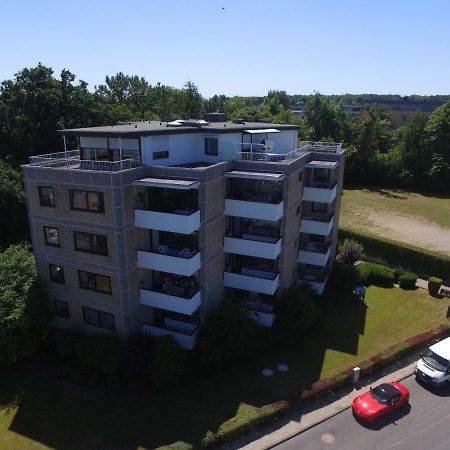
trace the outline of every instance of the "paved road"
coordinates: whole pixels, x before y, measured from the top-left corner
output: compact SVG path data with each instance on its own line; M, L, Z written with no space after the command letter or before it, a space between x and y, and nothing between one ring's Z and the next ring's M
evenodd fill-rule
M299 449L304 450L375 450L450 450L450 387L439 389L428 388L416 382L413 375L402 381L408 388L411 394L410 403L394 415L374 425L362 425L355 420L350 409L335 416L276 447L277 450Z

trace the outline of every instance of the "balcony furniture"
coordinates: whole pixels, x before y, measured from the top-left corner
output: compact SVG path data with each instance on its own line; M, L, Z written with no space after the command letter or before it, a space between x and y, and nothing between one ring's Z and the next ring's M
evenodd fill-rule
M168 254L169 252L169 247L168 249L167 245L160 245L158 248L159 253L164 254Z

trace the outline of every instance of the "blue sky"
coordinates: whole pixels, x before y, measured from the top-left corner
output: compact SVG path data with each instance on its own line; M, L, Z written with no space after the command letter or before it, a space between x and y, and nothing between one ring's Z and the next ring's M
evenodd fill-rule
M0 19L0 80L11 78L19 69L36 65L39 61L58 72L67 67L80 78L88 82L91 88L104 81L105 75L112 75L120 71L145 77L152 84L159 82L181 88L188 78L198 85L201 93L208 97L216 93L230 95L265 95L269 89L284 89L290 94L320 92L326 94L359 93L428 94L450 94L450 2L445 0L418 1L414 0L280 0L272 1L234 0L108 1L100 0L80 1L16 0L2 3Z

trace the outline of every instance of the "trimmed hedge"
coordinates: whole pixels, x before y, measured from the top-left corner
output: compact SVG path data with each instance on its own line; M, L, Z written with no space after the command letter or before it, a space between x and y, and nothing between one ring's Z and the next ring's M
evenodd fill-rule
M428 289L430 294L433 295L438 295L438 293L443 282L444 281L440 278L434 277L430 277L428 281Z
M398 279L400 288L405 289L414 289L416 285L417 280L417 276L415 273L411 272L405 272L401 274L400 274Z
M409 245L375 237L367 234L346 229L339 228L339 240L352 239L356 240L362 243L366 254L373 257L378 257L393 265L400 266L405 266L417 273L421 273L438 276L443 279L450 280L450 258L415 248Z
M394 282L394 275L393 270L387 267L380 264L370 263L366 262L358 265L358 269L361 276L363 280L366 285L373 285L385 287L392 287Z

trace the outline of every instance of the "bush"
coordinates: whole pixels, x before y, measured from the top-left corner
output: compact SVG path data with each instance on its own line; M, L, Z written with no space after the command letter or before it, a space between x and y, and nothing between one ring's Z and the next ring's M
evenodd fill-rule
M137 381L145 385L147 385L151 383L154 364L154 355L155 339L150 333L135 332L130 335L127 340L123 364L125 373L129 380Z
M394 281L395 283L399 283L399 279L400 275L404 274L405 272L405 270L399 268L395 268L393 271L394 277Z
M362 244L353 239L346 239L341 243L339 244L337 254L338 252L336 259L341 262L345 264L349 264L353 265L354 264L361 259L364 253L364 249Z
M450 279L450 258L428 252L424 250L415 248L409 245L377 238L366 234L339 228L339 239L351 238L361 242L365 249L366 254L375 257L381 258L390 264L398 266L405 266L417 273L430 274L432 273L444 279Z
M443 282L444 281L440 278L434 277L430 277L428 281L428 289L430 294L436 296L438 295L440 289Z
M387 267L380 264L370 263L365 262L358 265L358 269L363 281L367 285L374 285L384 287L392 287L394 282L394 275L393 270Z
M11 363L31 356L39 347L47 335L50 317L48 311L47 299L38 279L34 257L28 247L24 245L14 245L0 253L0 361Z
M279 339L285 343L294 343L312 329L318 321L321 311L320 307L316 303L312 294L308 291L299 287L291 287L286 290L278 301L275 309L276 317L276 321L274 325L274 331Z
M332 290L337 292L337 293L343 290L346 291L352 291L355 285L359 284L361 281L361 276L356 265L345 264L341 261L337 260L333 266L328 285L333 288Z
M405 272L401 274L400 274L398 278L400 288L405 289L414 289L416 286L417 279L417 275L415 273L411 272Z
M171 336L155 337L155 344L154 365L152 379L154 385L159 388L174 386L179 384L186 368L187 355L185 350L183 350L175 339Z
M263 331L249 318L245 314L241 309L237 299L225 298L218 306L217 308L210 312L200 330L198 338L197 352L200 359L199 363L202 367L202 371L213 371L229 364L244 360L254 353L255 350L259 349L263 340L258 338Z

